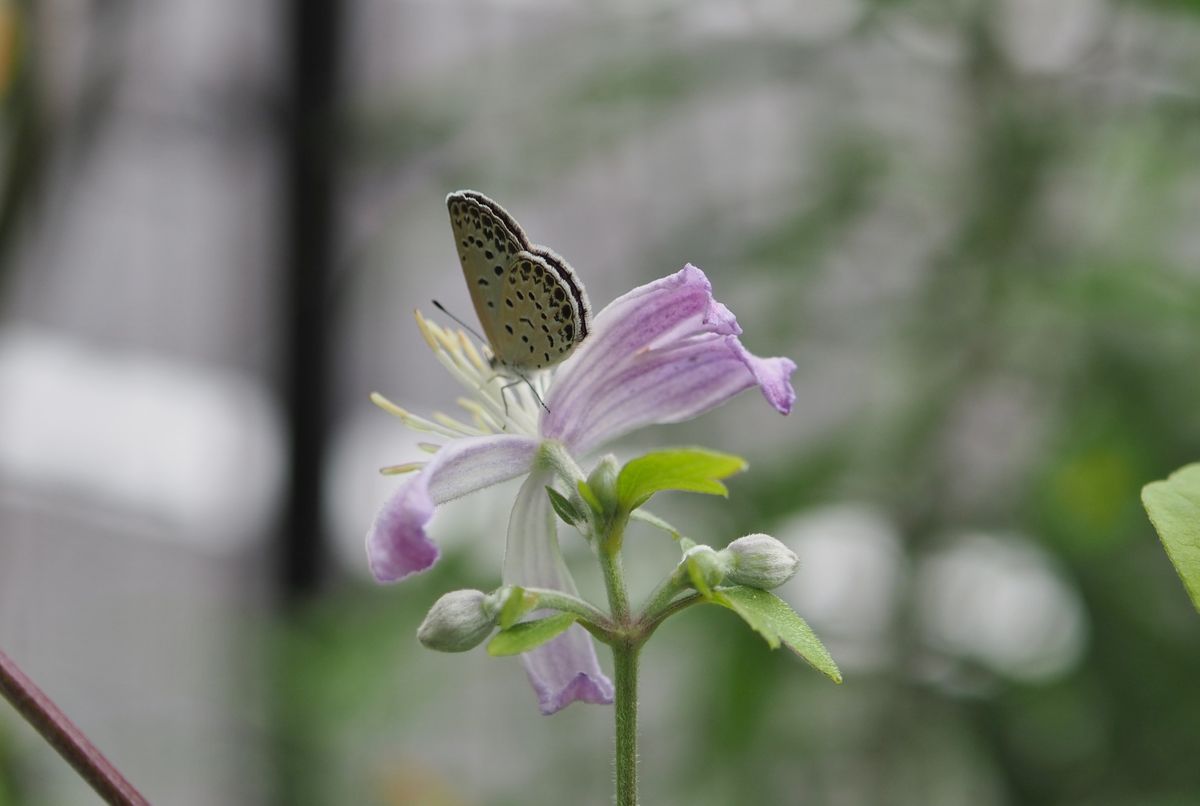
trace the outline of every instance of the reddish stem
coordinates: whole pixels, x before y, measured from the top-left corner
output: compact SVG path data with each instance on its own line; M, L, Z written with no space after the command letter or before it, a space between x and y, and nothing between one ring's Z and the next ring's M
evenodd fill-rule
M150 806L149 802L141 795L62 712L19 668L7 655L0 651L0 692L12 705L106 802L115 806Z

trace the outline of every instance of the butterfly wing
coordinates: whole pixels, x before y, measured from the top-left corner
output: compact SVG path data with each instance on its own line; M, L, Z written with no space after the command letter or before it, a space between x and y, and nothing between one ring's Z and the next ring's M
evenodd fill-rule
M502 289L505 273L517 254L531 245L520 226L499 204L474 191L464 190L449 194L446 200L456 247L474 307L486 337L499 358L504 356L496 349L504 333L499 320L502 302Z
M587 325L587 302L576 279L574 286L568 278L574 278L573 273L565 274L561 268L567 264L555 265L542 255L527 251L520 251L505 271L500 303L499 327L496 337L489 336L493 350L502 363L518 371L538 370L553 365L564 359L584 337Z
M464 190L449 194L447 201L455 242L474 307L489 344L500 363L519 371L545 368L563 360L588 333L591 310L583 285L567 262L548 248L531 244L519 224L500 205L477 191Z
M572 267L559 255L546 247L535 244L529 248L529 252L542 258L556 274L560 282L567 290L568 294L574 302L578 313L578 326L575 330L575 342L582 341L588 334L590 326L591 307L585 289Z

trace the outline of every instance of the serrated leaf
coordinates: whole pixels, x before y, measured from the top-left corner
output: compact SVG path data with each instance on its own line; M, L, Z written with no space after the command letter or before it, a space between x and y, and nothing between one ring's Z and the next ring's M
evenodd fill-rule
M681 532L663 519L651 513L644 509L636 509L631 513L631 517L668 533L677 541L682 538Z
M740 457L699 449L677 449L650 453L630 461L622 469L617 480L617 494L622 505L628 512L638 508L657 492L671 490L727 496L727 488L719 481L746 468L746 461Z
M582 480L578 482L577 488L582 498L597 515L603 515L603 507L594 492L586 482Z
M836 683L842 683L842 676L835 662L823 644L806 622L782 599L766 591L746 587L736 586L714 590L712 601L724 606L738 614L747 624L764 638L772 649L778 648L782 643L817 670L824 674Z
M535 608L538 601L537 595L529 592L518 586L513 586L501 609L497 622L501 630L507 630L517 623L521 617Z
M578 511L574 504L567 498L550 486L546 486L546 491L552 507L558 516L569 526L575 526L584 520L584 515Z
M1142 491L1142 501L1164 547L1196 609L1200 612L1200 462L1186 466L1172 474L1168 479L1147 484Z
M553 639L571 627L578 617L571 613L560 613L549 617L520 623L496 634L486 647L489 654L497 657L516 655L529 651Z

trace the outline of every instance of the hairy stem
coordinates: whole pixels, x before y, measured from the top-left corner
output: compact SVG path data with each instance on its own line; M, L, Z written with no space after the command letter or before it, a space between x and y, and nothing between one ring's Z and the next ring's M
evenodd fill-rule
M630 622L630 608L628 594L623 579L623 569L619 553L610 554L601 551L601 562L612 618L618 628L628 627Z
M617 514L607 525L606 533L602 534L598 542L598 552L613 620L619 628L630 626L630 607L628 594L623 577L623 570L620 552L625 528L628 522L628 515Z
M659 613L666 609L678 595L689 587L685 564L681 563L650 595L639 616L638 624L644 626L655 621Z
M0 650L0 693L14 708L76 771L100 797L113 806L149 806L148 802L121 774L62 712L20 669L13 661Z
M526 592L538 596L538 608L543 607L576 614L586 621L603 630L611 631L613 626L612 622L607 615L590 603L578 597L557 590L533 587L526 587Z
M615 691L615 740L616 806L637 806L637 684L638 658L643 639L631 617L629 598L624 580L620 553L624 529L629 517L617 515L607 526L606 533L601 535L597 545L612 617L617 633L611 643L614 663Z
M665 619L693 605L704 601L704 597L696 591L678 599L671 601L660 609L653 611L648 610L639 622L639 632L643 640L647 639Z
M616 692L615 705L615 734L616 806L637 806L637 729L638 701L637 697L640 644L629 640L613 644L614 671Z

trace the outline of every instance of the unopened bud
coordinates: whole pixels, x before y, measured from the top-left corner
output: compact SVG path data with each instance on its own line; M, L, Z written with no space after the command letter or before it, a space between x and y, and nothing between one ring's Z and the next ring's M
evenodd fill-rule
M616 508L617 496L617 480L620 470L620 466L615 456L608 454L601 459L587 478L587 484L605 511L610 513Z
M764 534L752 534L740 538L729 544L720 554L726 557L729 567L727 580L744 586L767 590L777 587L791 578L798 571L799 560L796 554L779 540Z
M435 602L417 631L418 640L429 649L446 652L462 652L472 649L488 637L495 625L496 609L493 597L477 590L465 589L446 593Z

